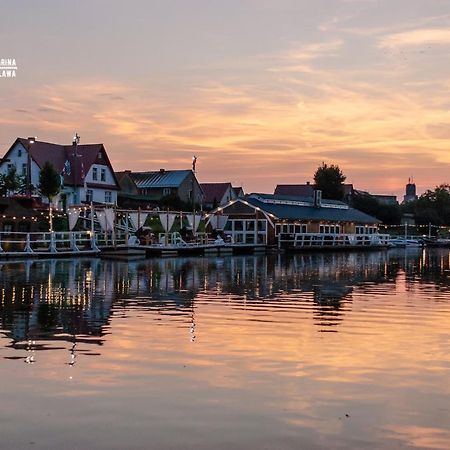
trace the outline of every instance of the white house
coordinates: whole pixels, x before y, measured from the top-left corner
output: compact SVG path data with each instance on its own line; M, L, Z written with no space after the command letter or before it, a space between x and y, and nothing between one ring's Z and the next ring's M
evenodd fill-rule
M105 148L102 144L85 144L81 145L74 141L72 145L62 145L21 138L17 138L13 144L0 161L0 173L5 174L15 165L18 175L27 176L30 166L30 174L29 183L35 187L39 186L39 173L45 162L51 163L57 172L61 174L63 185L61 193L57 201L62 207L64 203L68 206L91 202L105 204L117 204L117 193L120 188Z

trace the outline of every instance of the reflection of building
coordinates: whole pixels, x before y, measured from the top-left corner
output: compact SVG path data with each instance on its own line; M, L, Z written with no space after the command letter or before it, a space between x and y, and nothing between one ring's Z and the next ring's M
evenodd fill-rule
M379 291L379 284L385 284L384 292L396 289L396 279L399 273L415 283L406 284L408 289L414 289L421 282L426 290L432 281L444 292L450 289L447 273L450 263L448 258L437 252L430 255L421 251L406 258L405 252L393 250L389 252L309 253L292 255L244 256L216 258L170 258L127 263L94 259L29 261L17 263L0 262L0 332L9 339L12 347L23 349L29 339L36 340L35 350L62 347L54 342L83 342L87 345L101 346L106 334L114 332L115 316L126 317L131 310L154 316L159 321L176 321L188 330L193 327L194 311L206 307L219 307L232 311L247 310L255 318L261 313L271 315L287 310L311 317L321 330L334 328L350 313L355 291L370 297L371 293ZM201 325L202 314L195 314L195 325Z

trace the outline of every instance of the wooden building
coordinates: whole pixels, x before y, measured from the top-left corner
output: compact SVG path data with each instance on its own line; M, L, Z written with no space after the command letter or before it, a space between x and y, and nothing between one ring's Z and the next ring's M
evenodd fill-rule
M283 242L292 242L301 235L308 236L349 236L350 241L353 236L357 241L359 236L377 235L379 220L348 206L345 202L321 199L320 191L316 191L313 198L254 193L231 201L226 205L211 211L209 218L209 227L220 231L230 240L235 243L278 245Z

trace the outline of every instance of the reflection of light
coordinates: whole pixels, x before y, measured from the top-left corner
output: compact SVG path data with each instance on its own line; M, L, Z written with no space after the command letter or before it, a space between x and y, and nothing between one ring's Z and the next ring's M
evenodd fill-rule
M90 270L89 269L86 273L86 282L89 283L92 281L92 271Z

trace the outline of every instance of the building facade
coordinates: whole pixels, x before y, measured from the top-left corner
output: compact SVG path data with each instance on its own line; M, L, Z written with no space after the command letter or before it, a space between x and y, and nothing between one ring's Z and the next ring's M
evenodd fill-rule
M116 204L119 186L105 148L102 144L79 144L75 141L70 145L62 145L21 138L17 138L0 162L0 173L6 174L14 167L19 175L27 178L27 183L34 195L38 197L39 175L44 164L48 161L61 176L62 185L60 194L54 201L61 207L93 202L101 204ZM43 198L44 202L48 200Z
M243 191L241 187L233 187L230 182L225 182L223 183L202 183L201 187L204 193L203 207L207 210L209 210L219 206L222 206L228 203L229 201L234 200L243 195Z
M222 224L221 230L233 243L277 245L281 241L293 240L296 234L351 235L360 236L377 234L380 221L375 218L350 207L343 202L328 200L321 200L320 195L310 198L305 198L268 194L251 194L241 198L230 201L226 206L217 208L210 213L209 226L213 228L219 228L215 224Z
M184 203L189 204L193 202L199 205L202 204L204 196L202 189L193 171L191 170L169 170L161 169L158 171L138 172L126 171L115 173L119 180L121 189L120 196L127 197L132 197L137 199L142 198L149 202L157 202L165 197L175 196Z

